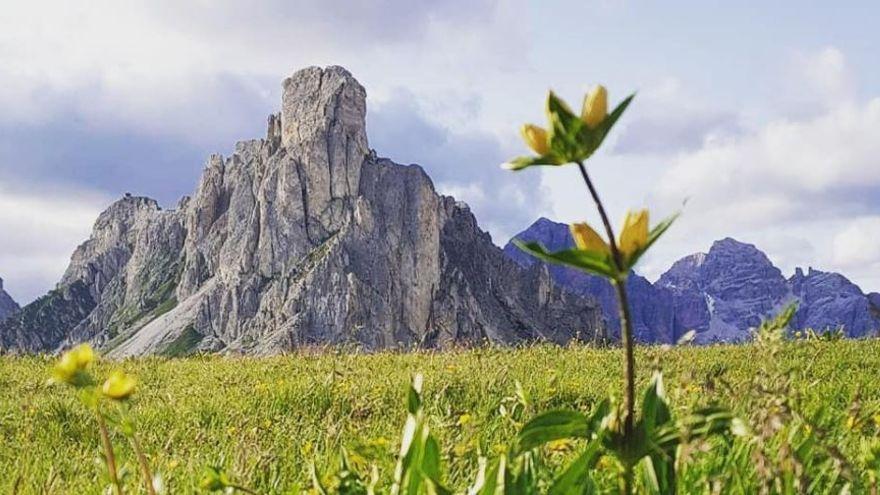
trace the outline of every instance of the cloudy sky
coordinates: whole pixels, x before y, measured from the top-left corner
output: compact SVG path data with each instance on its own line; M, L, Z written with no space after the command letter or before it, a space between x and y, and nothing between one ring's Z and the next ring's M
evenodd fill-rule
M843 272L866 290L880 290L880 35L877 30L878 2L745 2L536 1L449 0L299 1L27 1L0 0L0 274L12 296L25 303L52 287L100 211L125 192L153 196L169 208L192 190L208 153L230 153L236 140L263 136L266 115L279 109L281 79L304 65L345 65L368 89L370 146L398 162L423 164L441 191L467 201L498 244L542 215L564 221L594 219L575 169L504 173L496 165L524 151L515 131L523 121L541 122L544 96L549 87L575 102L592 83L603 82L615 100L637 90L639 96L600 155L589 166L616 217L629 207L649 206L658 217L678 209L687 197L683 218L640 268L651 279L681 255L708 250L713 240L727 236L759 245L788 276L796 265Z

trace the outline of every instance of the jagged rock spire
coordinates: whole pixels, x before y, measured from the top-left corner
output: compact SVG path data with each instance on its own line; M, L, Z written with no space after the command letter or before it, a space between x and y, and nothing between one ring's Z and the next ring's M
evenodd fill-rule
M366 96L364 88L342 67L310 68L299 71L283 81L281 113L269 116L266 138L239 142L230 157L210 156L195 194L175 212L129 197L109 208L97 223L91 239L78 248L61 288L24 310L35 316L0 324L0 345L27 351L50 350L87 340L111 350L113 356L164 352L184 346L187 352L227 349L237 352L272 353L300 346L353 343L369 348L460 345L488 340L511 343L542 339L563 343L577 336L587 340L602 332L601 314L592 301L571 296L554 287L544 270L520 270L482 233L471 213L451 198L438 195L426 173L417 166L400 166L369 151L365 128Z
M366 109L366 91L354 77L342 67L331 66L326 68L310 67L299 71L283 81L281 121L281 139L282 145L302 152L302 159L306 165L320 166L329 170L330 197L339 197L357 192L361 163L368 152L368 144L365 127Z

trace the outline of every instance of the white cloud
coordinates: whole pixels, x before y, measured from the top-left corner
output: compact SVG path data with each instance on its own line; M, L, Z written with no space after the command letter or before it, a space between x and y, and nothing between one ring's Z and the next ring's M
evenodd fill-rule
M511 35L505 24L520 11L515 2L457 0L449 2L381 0L359 3L337 0L321 2L271 1L257 7L249 2L226 0L209 4L165 1L131 1L59 2L39 0L4 4L0 27L0 105L4 110L0 121L38 123L71 113L95 126L112 127L121 124L146 132L170 134L198 139L217 133L217 127L228 128L245 111L234 107L243 100L263 103L263 114L276 110L281 79L294 70L309 65L345 64L378 96L399 85L425 96L456 87L464 90L478 81L488 65L496 69L513 65L521 37ZM455 74L438 85L436 74Z
M801 80L809 83L813 92L812 106L792 115L776 116L746 134L705 142L700 149L675 155L671 167L657 183L652 199L655 204L669 207L685 197L690 199L681 222L671 239L670 246L681 247L689 239L700 239L705 246L714 238L730 235L756 244L785 270L801 265L811 265L821 269L841 271L870 290L880 289L880 265L869 245L880 237L873 220L858 217L875 214L880 204L880 139L880 97L860 102L854 95L848 67L839 51L829 47L812 56L798 58ZM659 258L666 258L667 249L662 249Z
M780 90L781 103L787 106L787 112L797 116L806 116L812 113L825 112L832 110L842 102L852 102L857 92L856 78L843 53L835 47L826 47L815 52L800 52L795 54L792 61L787 67L788 77L785 78Z
M860 106L846 104L818 117L803 121L781 120L770 122L755 133L721 142L708 143L698 151L681 155L658 185L657 194L660 201L676 201L683 197L692 197L692 209L708 218L737 225L764 226L805 216L818 217L836 216L870 205L864 204L862 195L850 193L861 191L880 190L880 174L876 174L880 150L880 97Z
M833 237L833 261L837 266L850 269L880 269L880 250L878 246L880 242L880 216L868 216L852 220Z
M102 195L88 191L50 190L22 192L14 189L8 184L0 184L0 276L5 282L5 289L20 303L26 303L43 293L60 279L76 246L88 238L92 224L109 201Z
M839 50L828 48L812 54L794 56L784 85L805 87L795 108L743 98L742 105L727 121L746 124L714 134L707 115L728 115L711 104L690 101L686 87L673 78L642 93L615 133L617 147L592 159L589 168L611 213L616 217L628 208L648 205L656 219L683 207L683 216L643 261L638 269L649 278L656 278L681 256L709 249L713 241L729 236L758 246L789 276L797 266L839 271L867 290L880 290L880 256L877 249L880 236L875 223L880 202L880 97L859 99L850 67ZM563 221L582 219L597 222L575 170L547 170L542 177L546 186L555 193L551 197L555 217ZM655 130L660 139L673 141L668 147L645 132ZM699 125L689 127L687 123L695 120ZM774 114L763 115L770 108Z
M718 139L737 134L741 131L740 117L733 112L713 106L696 98L678 78L667 77L639 92L635 103L627 113L628 118L623 120L618 131L619 137L613 144L613 152L618 153L666 153L698 148L708 140Z

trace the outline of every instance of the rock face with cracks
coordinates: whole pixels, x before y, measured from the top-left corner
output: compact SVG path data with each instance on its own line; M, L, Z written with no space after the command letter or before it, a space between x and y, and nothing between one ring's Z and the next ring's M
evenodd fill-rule
M478 226L467 205L436 193L431 180L419 166L401 166L369 150L365 126L365 90L344 68L311 68L299 71L284 81L281 113L269 116L266 139L239 142L230 157L210 156L193 197L183 198L174 210L164 210L152 199L126 196L109 207L97 220L91 237L77 249L59 286L0 325L0 348L23 352L50 351L89 340L114 356L152 354L183 355L200 350L269 354L308 346L349 345L367 349L427 347L440 348L489 341L510 344L533 341L566 342L574 338L589 340L605 335L602 313L595 302L560 289L541 265L523 269L505 256Z

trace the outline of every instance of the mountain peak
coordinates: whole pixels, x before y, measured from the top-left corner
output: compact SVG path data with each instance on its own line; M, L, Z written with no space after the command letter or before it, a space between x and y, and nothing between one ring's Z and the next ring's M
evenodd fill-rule
M731 237L726 237L724 238L713 242L709 252L723 250L752 251L759 251L755 245L737 240Z
M538 227L558 227L563 226L567 228L567 226L565 223L557 222L546 217L541 216L534 222L532 224L529 228Z
M366 90L344 67L330 66L325 68L309 67L298 71L282 82L282 109L280 115L281 141L284 146L299 145L307 147L319 140L327 140L329 133L353 142L365 153L367 149L367 140L365 127L366 107Z
M503 256L469 211L451 197L440 197L420 166L402 166L369 152L365 129L366 91L349 72L340 67L309 67L283 81L281 111L268 117L267 138L239 142L230 157L210 156L195 192L175 210L161 211L153 200L126 196L101 215L90 238L77 249L59 288L22 310L24 317L0 322L0 346L29 352L51 350L86 341L111 350L112 357L163 352L186 343L186 352L229 351L267 354L315 344L356 344L368 348L433 347L490 341L507 343L546 340L560 343L600 336L605 330L600 309L590 300L558 289L544 270L524 270Z

